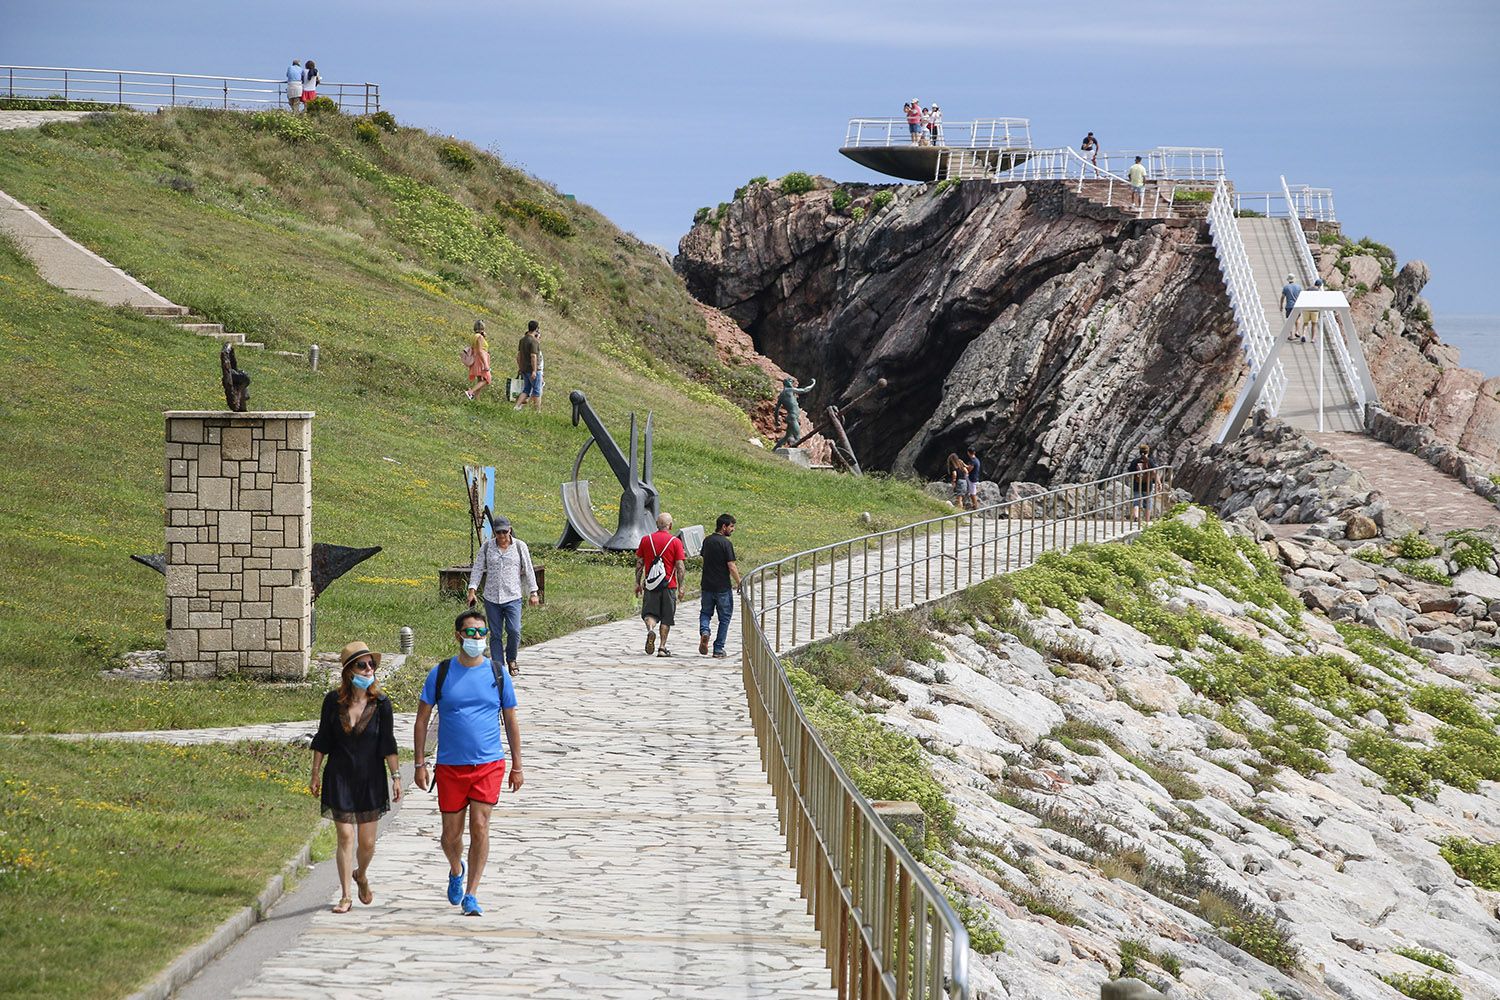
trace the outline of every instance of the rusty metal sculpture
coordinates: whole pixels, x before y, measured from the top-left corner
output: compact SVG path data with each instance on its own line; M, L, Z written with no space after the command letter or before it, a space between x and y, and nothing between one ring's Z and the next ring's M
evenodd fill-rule
M233 412L246 412L249 400L249 388L250 378L248 374L238 369L234 351L232 344L225 343L220 351L221 371L221 379L228 409Z

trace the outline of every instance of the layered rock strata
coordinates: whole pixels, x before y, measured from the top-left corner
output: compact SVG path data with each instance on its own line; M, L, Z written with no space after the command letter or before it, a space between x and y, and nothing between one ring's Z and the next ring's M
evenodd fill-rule
M675 265L697 297L729 314L779 366L820 383L810 410L852 397L884 376L890 388L864 409L851 436L864 465L906 473L939 474L946 455L972 442L988 460L988 479L1085 479L1122 470L1139 442L1177 444L1203 436L1218 423L1242 377L1243 358L1214 255L1195 222L1153 223L1081 201L1063 184L1047 182L1002 188L983 182L903 187L876 193L891 199L883 209L869 189L847 187L853 202L841 212L831 182L803 195L784 195L774 186L752 186L719 216L703 221L684 237Z

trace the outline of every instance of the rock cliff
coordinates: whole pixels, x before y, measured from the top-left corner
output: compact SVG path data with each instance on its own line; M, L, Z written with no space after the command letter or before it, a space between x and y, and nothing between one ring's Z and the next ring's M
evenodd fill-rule
M779 366L820 383L807 408L814 414L887 378L885 395L862 408L851 436L864 465L906 473L937 474L946 455L971 441L987 459L994 480L1084 478L1121 470L1141 440L1173 448L1209 433L1236 392L1244 363L1215 259L1194 221L1145 224L1051 182L1004 188L978 181L877 189L821 182L815 191L785 195L774 185L753 185L717 215L707 217L683 238L675 265L697 298L728 313Z

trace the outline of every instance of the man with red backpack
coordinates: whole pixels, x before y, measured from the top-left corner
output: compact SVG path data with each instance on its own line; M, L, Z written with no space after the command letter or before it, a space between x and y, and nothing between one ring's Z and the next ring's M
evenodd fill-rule
M685 551L682 541L672 533L673 517L667 513L661 513L656 520L658 530L644 537L637 550L635 595L642 598L641 615L646 625L645 654L666 657L672 656L667 649L668 633L674 624L678 590L685 568ZM661 641L658 649L657 630Z

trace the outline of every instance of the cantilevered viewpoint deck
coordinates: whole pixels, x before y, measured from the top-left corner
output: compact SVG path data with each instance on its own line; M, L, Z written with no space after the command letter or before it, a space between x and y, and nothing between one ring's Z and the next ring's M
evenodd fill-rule
M908 180L923 181L953 177L987 178L1011 169L1026 160L1031 150L1029 120L1022 118L990 118L940 124L934 144L931 133L922 133L926 145L915 143L905 118L854 118L849 121L840 153L877 172Z

